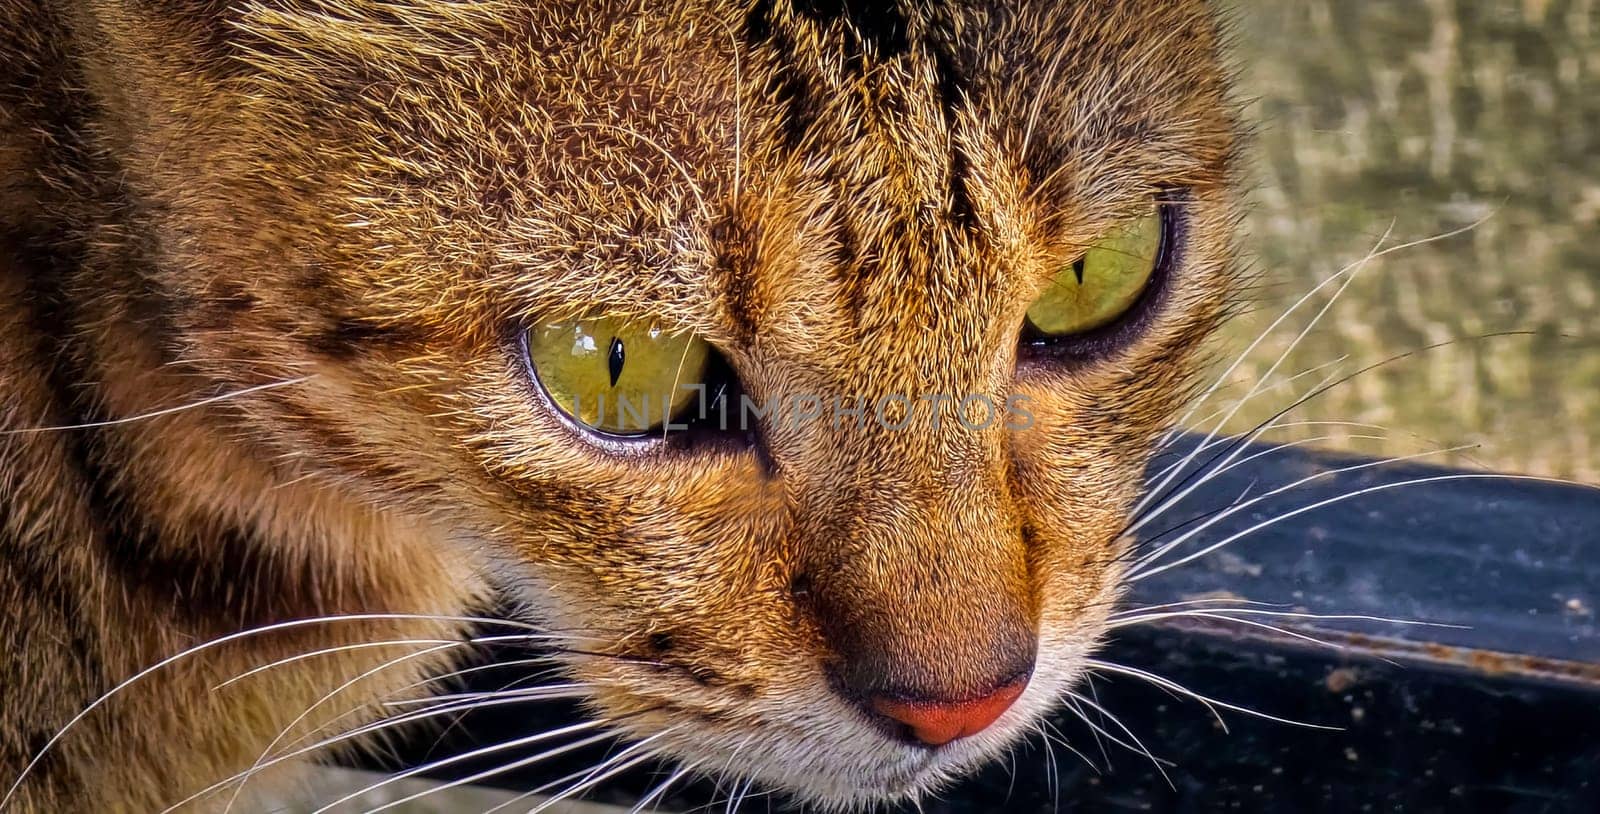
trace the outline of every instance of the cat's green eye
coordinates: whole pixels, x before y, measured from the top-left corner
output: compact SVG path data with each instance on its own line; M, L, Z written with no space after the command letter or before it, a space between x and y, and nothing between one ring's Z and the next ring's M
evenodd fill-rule
M604 318L545 323L527 331L527 352L538 379L556 406L571 418L591 428L612 434L640 435L662 428L668 421L678 421L701 394L710 357L709 345L691 335L671 333L649 324Z
M1134 306L1154 275L1162 248L1163 218L1158 206L1153 205L1149 212L1118 224L1100 241L1059 273L1050 285L1028 309L1027 318L1032 328L1044 337L1061 337L1083 333L1110 324Z

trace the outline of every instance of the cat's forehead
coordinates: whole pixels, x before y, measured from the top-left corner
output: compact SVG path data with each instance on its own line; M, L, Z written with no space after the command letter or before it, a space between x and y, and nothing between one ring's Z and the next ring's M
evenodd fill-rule
M697 253L714 267L727 295L741 296L774 277L785 295L797 293L794 276L812 293L850 308L904 312L917 292L946 292L956 303L995 293L1017 275L1023 258L1084 239L1157 189L1215 182L1232 135L1216 61L1213 18L1202 3L1124 2L1085 13L1083 4L1004 4L760 3L735 9L681 10L677 21L625 25L612 45L634 55L591 82L578 58L566 98L574 102L561 154L574 159L558 176L598 175L642 217L659 217L630 236L656 235L662 254L633 268L642 277L659 275L670 251Z
M435 244L473 248L479 290L511 291L530 315L576 303L677 322L715 336L761 315L760 293L827 299L796 304L814 320L832 307L858 322L875 307L904 310L915 292L941 293L954 302L980 302L1030 273L1026 263L1082 241L1159 188L1217 183L1232 143L1212 16L1201 0L1129 0L1117 3L844 3L759 1L754 3L658 4L644 2L347 4L308 12L256 5L233 35L264 96L287 96L296 114L330 133L330 171L353 173L344 203L374 244L394 253L426 236Z

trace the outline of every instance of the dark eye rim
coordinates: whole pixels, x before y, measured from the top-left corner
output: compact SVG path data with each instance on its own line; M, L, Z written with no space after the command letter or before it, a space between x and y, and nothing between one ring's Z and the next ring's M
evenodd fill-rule
M1182 257L1187 228L1183 204L1190 200L1182 189L1169 189L1156 194L1156 201L1160 218L1160 238L1154 268L1135 302L1110 323L1078 333L1055 336L1043 333L1024 317L1019 344L1019 353L1023 361L1081 365L1104 359L1125 348L1145 332L1168 298L1173 277Z
M542 411L554 417L559 424L579 439L606 452L625 457L633 457L666 449L703 445L714 437L729 434L718 426L716 410L709 409L701 415L698 399L671 419L683 427L665 431L660 427L638 433L618 433L587 425L562 408L546 388L532 357L527 325L512 327L512 343L529 386L531 398ZM715 346L710 346L704 381L708 392L707 407L713 406L719 398L736 400L740 391L738 379L731 365Z

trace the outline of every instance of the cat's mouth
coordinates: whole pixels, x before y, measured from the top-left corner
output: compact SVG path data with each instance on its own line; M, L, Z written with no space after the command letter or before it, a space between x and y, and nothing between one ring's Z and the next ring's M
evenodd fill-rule
M607 669L610 678L592 683L595 705L640 751L623 754L669 758L679 762L689 775L741 779L735 786L784 793L811 804L844 810L866 809L884 803L915 800L1003 754L1007 748L1036 729L1037 723L1081 673L1088 647L1063 646L1041 655L1034 675L1009 706L982 729L933 746L893 730L837 695L821 673L794 686L751 693L745 688L724 688L726 692L711 692L687 675L664 679L660 671ZM580 674L595 664L579 665Z

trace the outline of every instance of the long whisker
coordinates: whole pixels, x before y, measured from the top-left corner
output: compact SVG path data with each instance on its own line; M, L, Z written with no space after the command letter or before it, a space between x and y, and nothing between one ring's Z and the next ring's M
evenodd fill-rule
M606 721L586 721L510 740L460 753L395 773L315 809L311 814L324 814L334 807L404 779L436 770L465 761L541 742L606 726ZM603 732L597 735L564 745L557 750L542 753L537 757L542 760L549 756L612 737L615 733ZM466 778L395 801L371 810L377 812L453 786L471 782L476 778Z
M1244 360L1296 310L1332 282L1343 280L1335 292L1278 357L1260 380L1219 419L1207 434L1202 444L1213 439L1247 402L1256 395L1262 383L1270 378L1298 345L1312 330L1371 260L1384 255L1380 248L1393 230L1392 222L1372 250L1358 262L1348 265L1310 289L1287 308L1253 341L1217 379L1218 383L1226 381ZM1160 481L1134 508L1135 515L1177 475L1176 471ZM1213 385L1176 423L1182 426L1192 415L1193 411L1203 404L1217 385ZM1198 453L1193 451L1183 459L1183 466L1187 466Z
M1353 433L1338 436L1325 434L1274 444L1230 463L1226 461L1214 468L1182 494L1176 496L1167 503L1157 507L1138 520L1129 524L1123 534L1132 534L1145 523L1164 513L1167 507L1179 504L1192 490L1229 471L1275 453L1339 438L1350 440L1389 440L1390 436L1359 433ZM1164 539L1180 530L1215 515L1205 514L1185 521L1154 535L1143 542L1147 544L1154 541ZM1281 425L1280 427L1327 424L1357 427L1372 426L1353 422L1335 422L1307 421ZM1226 508L1232 508L1242 503L1247 495L1242 495ZM1468 448L1463 446L1455 451Z
M1310 482L1339 475L1452 452L1469 448L1473 445L1463 445L1458 447L1429 451L1354 464L1314 473L1291 482L1211 516L1200 524L1139 558L1129 576L1130 581L1141 577L1145 568L1185 542L1212 526L1243 510Z
M1298 639L1334 650L1345 650L1344 646L1326 641L1310 635L1267 623L1204 611L1191 611L1184 615L1196 618L1213 619L1243 626L1254 627L1271 631L1284 636Z
M1225 449L1215 455L1189 474L1178 484L1160 497L1160 502L1141 516L1137 510L1127 528L1131 528L1179 503L1188 494L1214 476L1214 463L1224 455L1223 463L1230 461L1249 443L1277 424L1278 420L1293 410L1345 383L1372 371L1414 356L1467 340L1453 339L1430 344L1392 355L1330 382L1322 384L1278 411L1251 431L1226 441ZM1532 335L1531 331L1502 331L1472 337L1472 341L1518 336ZM1459 451L1472 447L1466 446L1451 451ZM1196 481L1185 490L1184 485ZM1173 495L1182 488L1182 494Z
M481 814L493 814L556 787L580 777L586 780L607 769L615 766L618 762L643 749L648 742L667 733L663 731L642 741L626 747L615 755L609 755L592 767L575 772L520 794L485 811ZM638 762L650 759L651 754L645 753ZM619 772L637 764L631 762L628 767L623 767Z
M753 776L746 779L743 785L739 788L735 794L730 795L724 814L737 814L738 809L748 794L754 783L754 778Z
M667 398L666 403L663 407L663 424L662 431L664 440L667 436L671 422L671 394L677 393L686 361L696 334L691 332L690 341L686 343L675 371L672 387Z
M1170 761L1159 760L1147 749L1138 743L1138 739L1100 704L1075 692L1068 691L1064 697L1075 711L1094 731L1112 743L1134 753L1142 755L1158 763L1173 765ZM1113 721L1134 743L1128 741L1113 734L1091 720L1084 713L1084 706L1092 707L1103 720Z
M742 179L743 133L743 113L744 87L742 69L740 39L727 21L719 19L730 42L734 76L734 175L731 193L732 209L736 213L740 211L740 191Z
M441 645L440 648L432 648L392 660L359 675L334 689L309 707L287 726L283 728L256 760L256 766L238 776L238 785L229 801L229 806L233 806L249 779L271 763L264 763L280 741L296 726L318 707L359 681L369 676L398 664L404 660L423 656L446 647ZM508 702L530 702L530 700L548 700L554 697L583 697L585 692L571 692L571 694L546 694L546 692L531 691L524 694L507 694L496 699L484 700L475 700L443 710L429 710L430 715L449 712L465 712L474 708L487 707ZM473 640L467 640L457 644L501 643L503 641L512 641L525 640L531 636L503 635L494 636L479 636ZM400 721L388 721L384 724L381 720L382 725L371 728L364 728L363 734L400 723ZM328 739L314 747L321 748L328 744ZM224 807L224 814L228 811ZM335 740L341 740L337 736Z
M430 684L438 684L479 672L525 666L548 665L553 664L553 654L544 654L531 657L508 660L497 660L449 671L431 676L400 689L407 690ZM548 669L527 676L527 680L536 680L560 672L561 666L549 666Z
M1099 732L1114 743L1136 753L1144 755L1171 787L1172 782L1162 765L1164 761L1156 757L1128 727L1097 702L1069 690L1066 695L1095 710L1105 719L1112 723L1132 740L1133 745L1116 737L1091 721L1087 716L1079 712L1079 717L1092 728Z
M300 384L315 378L314 374L283 380L275 381L205 398L189 403L119 418L71 425L19 428L0 432L0 436L5 436L117 426L160 417L203 407L220 402L253 394L259 392Z
M1279 426L1279 421L1295 408L1323 392L1323 388L1336 378L1337 372L1331 372L1308 394L1297 399L1243 436L1217 438L1214 442L1209 439L1179 463L1186 466L1193 456L1214 443L1223 447L1165 491L1157 503L1135 511L1125 527L1122 534L1130 534L1181 502L1196 490L1230 467L1247 447L1248 443ZM1170 480L1182 472L1181 468L1166 477Z
M322 697L280 732L261 754L255 767L235 777L240 782L228 804L233 805L249 778L267 766L281 761L263 762L276 746L296 725L313 711L353 684L382 670L388 669L405 660L426 655L449 646L473 645L522 641L545 637L534 635L519 634L484 636L452 643L392 660L350 680ZM490 701L476 701L443 710L432 709L428 715L459 711L464 712L474 708L502 703L517 703L561 697L583 697L585 693L548 694L536 688L525 693L503 693L499 699ZM358 730L357 734L364 734L401 723L404 719L392 719ZM297 754L348 738L336 737L322 742L305 750L299 750ZM583 651L564 651L598 656L607 655ZM351 713L343 713L334 720L341 720ZM301 738L315 734L320 728Z
M1580 486L1592 489L1600 489L1592 485L1553 477L1494 473L1458 473L1452 474L1417 478L1366 487L1350 491L1303 506L1257 523L1243 530L1172 562L1150 568L1128 577L1128 581L1137 581L1185 564L1215 551L1241 538L1299 515L1369 494L1400 488L1455 481L1503 479L1513 481L1526 481Z
M349 679L327 693L310 705L283 728L262 751L250 769L243 773L223 810L223 814L228 814L239 799L249 780L260 771L263 764L282 740L302 722L326 702L353 686L377 674L409 661L467 645L464 640L435 646L388 660Z
M1097 774L1102 773L1100 767L1081 751L1072 746L1064 734L1047 719L1041 719L1039 723L1039 730L1046 739L1047 743L1053 743L1067 750L1082 760Z
M1225 607L1138 614L1120 617L1114 614L1109 627L1114 628L1143 624L1163 619L1199 615L1205 618L1227 618L1224 614L1254 615L1323 621L1366 621L1392 624L1453 629L1471 629L1467 626L1356 614L1322 614L1265 610L1260 608Z
M314 711L348 688L370 676L414 658L419 658L451 647L525 640L532 637L520 635L480 637L440 646L398 658L367 671L351 679L328 693L311 705L279 732L258 757L258 764L267 758L285 737ZM224 810L226 814L237 799L248 781L258 770L252 769L241 778L228 805ZM563 652L584 654L598 657L611 655L564 648Z
M358 643L325 648L289 656L248 670L213 686L213 691L222 689L257 674L290 664L322 656L365 649L410 645L459 644L481 644L493 640L526 640L530 638L545 638L541 636L518 636L493 637L463 641L458 639L397 639Z
M721 793L724 779L733 774L733 765L740 753L752 743L759 733L753 732L748 735L733 749L724 763L716 772L713 778L716 792ZM738 786L738 778L734 775L732 789L736 790ZM729 804L732 805L733 791L729 790ZM709 802L705 807L709 810Z
M1226 381L1250 353L1288 317L1318 291L1342 276L1347 277L1331 298L1289 345L1250 391L1211 428L1200 446L1188 453L1177 468L1168 474L1136 504L1133 513L1137 517L1153 499L1167 504L1169 495L1161 493L1169 481L1187 466L1246 402L1257 395L1260 384L1268 379L1326 313L1370 261L1383 257L1394 252L1450 238L1477 228L1491 216L1486 216L1461 228L1419 240L1405 243L1378 251L1393 229L1393 223L1367 256L1324 280L1301 297L1287 309L1253 341L1177 423L1181 426L1222 382ZM1296 406L1314 397L1334 385L1326 385L1310 395L1296 401ZM1341 381L1365 372L1369 367Z
M614 732L603 732L547 751L440 785L431 787L373 809L369 809L367 814L371 814L414 801L430 795L463 785L469 784L524 767L574 750L592 745L617 736ZM495 807L489 811L497 811L513 800Z
M114 686L87 705L58 729L56 733L43 744L19 774L0 801L0 810L4 810L20 788L22 783L45 756L69 731L100 706L150 675L188 657L236 641L269 633L321 624L367 621L438 621L468 624L501 624L536 631L541 630L533 625L509 620L467 616L452 616L394 613L375 613L329 616L286 621L234 633L193 646L168 657L138 672Z
M1146 605L1117 611L1110 614L1110 618L1114 619L1131 614L1202 605L1229 603L1238 606L1262 607L1266 608L1277 607L1291 607L1281 603L1271 603L1237 599L1231 596L1218 596Z
M538 814L614 776L655 758L655 751L647 748L649 743L676 731L679 727L671 727L636 743L620 752L615 756L603 762L587 773L581 781L550 797L534 808L528 814ZM558 783L566 782L570 776L529 793L531 795ZM636 752L636 757L628 757Z
M1102 739L1099 731L1094 731L1095 741L1108 772L1111 767L1109 751L1104 740ZM1094 681L1094 673L1085 673L1084 682L1089 696L1094 702L1099 703L1098 687ZM1081 711L1081 706L1076 701L1069 698L1070 702Z
M636 805L630 810L629 814L639 814L666 793L671 786L691 771L691 766L685 765L680 767L649 793L638 801Z
M477 709L507 704L526 703L572 697L583 697L584 692L564 695L553 694L547 697L521 697L479 700L468 703L442 703L432 707L382 719L341 733L310 745L287 752L216 782L167 807L161 814L167 814L242 779L248 772L264 770L322 749L361 738L378 731L464 710Z
M1394 228L1393 221L1379 238L1372 250L1360 260L1345 266L1316 285L1293 303L1262 331L1222 374L1218 376L1214 385L1206 391L1177 423L1183 425L1222 382L1226 381L1260 343L1266 340L1284 320L1323 288L1344 276L1355 277L1372 261L1394 253L1453 238L1476 229L1492 217L1494 212L1464 226L1428 237L1395 245L1386 249L1379 249L1392 233ZM1340 290L1348 286L1348 282Z
M540 657L485 664L451 671L410 683L380 695L382 705L386 707L402 706L408 702L388 700L398 695L404 695L425 686L477 671L514 666L547 663L549 657ZM366 707L361 705L335 716L322 725L298 737L286 744L287 748L293 748L315 737L320 733L336 727L345 720L364 711ZM552 668L532 675L529 680L537 680L557 672L560 668ZM423 705L441 700L440 695L410 700ZM556 688L573 688L578 685L550 685ZM399 723L404 721L391 718L384 720ZM445 712L456 710L452 707Z
M1032 727L1039 735L1044 748L1045 766L1045 777L1052 800L1059 806L1058 768L1054 750L1054 746L1048 733L1043 726L1043 718Z
M1336 368L1349 360L1349 355L1345 354L1327 362L1308 368L1264 387L1253 398L1259 397L1282 388L1288 387L1303 378L1321 373L1329 368ZM1185 436L1185 432L1181 428L1185 425L1180 421L1179 427L1169 432L1157 448L1158 452L1165 450ZM1231 402L1193 421L1196 426L1204 426L1233 407L1238 402ZM1224 443L1229 439L1221 438L1207 443L1211 445ZM1149 480L1155 481L1172 467L1163 470ZM1202 447L1209 448L1208 444Z
M547 693L577 691L586 689L586 684L568 683L567 684L543 685L533 687L476 692L466 692L440 695L416 699L389 701L382 703L386 707L399 707L424 705L437 702L475 701L500 698L517 697L532 697Z
M1393 435L1388 427L1366 422L1331 420L1303 420L1290 422L1275 422L1265 426L1263 434L1267 431L1316 427L1333 427L1351 430L1370 430L1383 434L1351 434L1344 437L1372 440L1387 440ZM1218 474L1282 449L1290 449L1308 444L1333 439L1334 435L1321 435L1314 438L1304 438L1274 443L1268 449L1255 452L1250 455L1233 461L1224 466L1220 465L1213 474ZM1232 442L1237 438L1229 437L1220 441L1223 443Z
M1186 696L1210 707L1215 707L1278 723L1314 729L1330 731L1343 731L1342 727L1313 724L1271 715L1202 695L1160 675L1147 671L1097 659L1089 659L1085 662L1093 669L1139 678L1157 686Z

